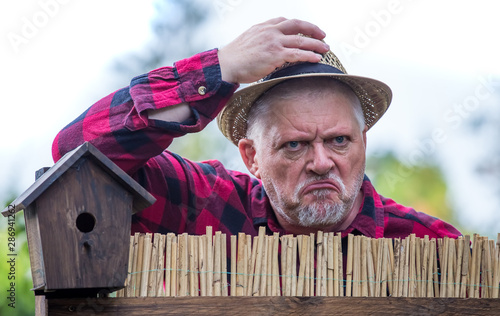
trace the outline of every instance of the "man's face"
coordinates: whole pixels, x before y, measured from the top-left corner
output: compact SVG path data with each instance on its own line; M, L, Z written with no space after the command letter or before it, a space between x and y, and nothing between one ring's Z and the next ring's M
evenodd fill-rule
M303 97L286 100L278 100L273 103L269 114L266 118L266 129L258 144L254 144L255 154L251 171L256 177L261 179L278 218L294 226L309 227L319 229L340 226L350 213L354 202L360 191L365 165L365 156L366 130L362 131L355 116L352 103L354 99L338 92L308 95L307 100Z

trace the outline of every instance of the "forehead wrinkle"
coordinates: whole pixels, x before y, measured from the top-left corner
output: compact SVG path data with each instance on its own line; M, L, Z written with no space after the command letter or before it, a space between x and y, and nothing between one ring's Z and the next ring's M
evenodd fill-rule
M341 134L351 135L354 131L358 129L358 124L352 109L348 109L351 119L347 120L340 119L342 114L332 116L318 111L313 107L306 108L305 107L296 112L286 111L281 111L278 109L273 109L273 113L275 114L275 119L282 123L286 123L286 130L288 136L297 140L310 140L318 138L327 138ZM285 128L283 125L279 125L283 128ZM271 121L269 117L267 121Z
M295 112L285 111L281 111L274 109L277 111L273 111L275 115L276 121L280 123L280 129L274 125L275 129L275 134L273 135L276 142L280 142L284 135L282 130L286 130L286 136L299 140L303 138L311 138L311 134L313 134L315 138L319 131L319 128L317 124L317 120L313 118L309 120L304 119L310 117L308 114ZM307 109L307 112L315 112L311 109Z
M299 111L295 110L290 110L291 106L288 106L286 101L284 100L273 106L271 112L277 116L277 119L282 118L286 122L292 127L297 130L301 130L305 127L302 125L312 123L310 124L316 125L318 121L317 118L325 117L320 113L318 113L314 106L309 105L315 103L315 99L313 99L302 97L300 97L293 101L296 102L300 102L304 105Z
M345 89L340 88L327 90L319 88L322 85L310 87L306 94L302 89L289 89L288 93L275 97L271 100L267 100L268 107L267 111L260 113L259 118L261 122L259 135L260 143L266 147L279 146L284 138L297 138L294 140L308 140L311 138L335 136L338 133L352 134L352 130L356 128L359 124L354 108L359 101L353 93L346 93ZM354 117L356 122L342 120L338 119L342 114L331 116L327 116L332 112L324 113L314 106L316 102L320 102L325 98L333 98L342 103L350 103L349 116ZM338 112L339 108L335 104L331 104ZM289 101L296 106L288 106ZM303 106L296 108L297 103ZM318 93L311 93L315 91Z

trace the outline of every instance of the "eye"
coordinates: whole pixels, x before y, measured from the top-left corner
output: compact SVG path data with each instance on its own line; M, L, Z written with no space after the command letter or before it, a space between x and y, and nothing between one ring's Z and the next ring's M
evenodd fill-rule
M336 144L340 144L344 143L345 139L345 136L336 136L334 140Z
M284 148L290 151L296 151L300 150L303 146L303 142L297 141L289 141L284 144Z
M349 137L347 136L337 136L330 139L326 140L326 143L335 148L342 148L348 145L349 141Z

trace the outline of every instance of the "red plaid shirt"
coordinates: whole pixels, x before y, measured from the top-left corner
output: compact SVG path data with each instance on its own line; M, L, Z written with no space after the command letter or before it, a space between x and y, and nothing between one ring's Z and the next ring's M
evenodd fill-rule
M190 161L166 150L174 138L188 133L201 131L220 111L237 87L221 80L216 49L177 62L173 67L164 67L134 78L129 86L115 92L99 101L63 129L53 142L53 157L55 161L84 142L89 141L149 191L158 201L153 205L132 217L132 232L147 232L204 234L208 225L227 234L236 235L239 231L256 236L259 226L265 225L269 233L276 232L287 233L279 224L260 181L246 174L225 169L219 161L213 160L202 162ZM461 234L454 228L445 222L396 203L378 194L366 176L363 184L364 200L358 215L348 229L342 232L343 236L349 233L360 234L375 238L386 237L390 238L405 237L413 233L420 237L428 234L431 238L447 236L455 238ZM178 104L185 101L190 105L193 114L191 119L181 123L177 123L148 119L147 110L158 109Z

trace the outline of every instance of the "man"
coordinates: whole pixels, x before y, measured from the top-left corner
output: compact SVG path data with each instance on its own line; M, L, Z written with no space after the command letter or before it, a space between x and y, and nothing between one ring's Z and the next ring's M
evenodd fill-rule
M326 34L316 26L304 21L276 18L252 27L222 49L202 53L176 63L173 68L165 67L134 78L129 87L119 90L99 101L61 131L54 141L53 154L55 160L85 141L91 142L156 197L157 203L133 217L132 231L203 234L207 225L230 235L242 232L256 236L259 226L266 226L268 233L303 234L322 230L366 235L374 238L387 237L404 237L412 233L421 236L456 238L460 233L448 224L379 196L364 173L367 130L383 115L391 101L391 91L386 85L376 80L348 75L323 39ZM192 162L166 150L175 137L201 130L217 116L221 132L239 148L244 162L253 176L225 169L219 161ZM264 77L263 81L235 92L239 84L253 82Z

